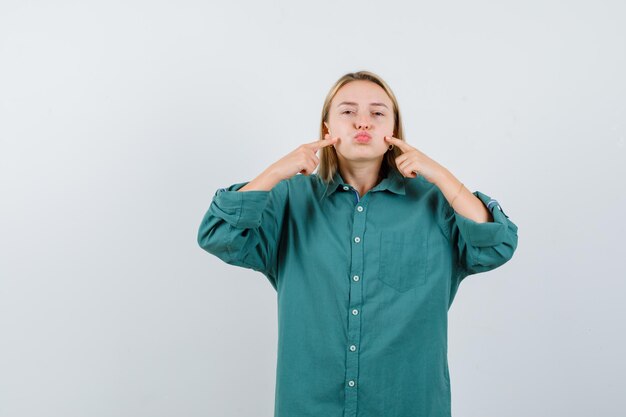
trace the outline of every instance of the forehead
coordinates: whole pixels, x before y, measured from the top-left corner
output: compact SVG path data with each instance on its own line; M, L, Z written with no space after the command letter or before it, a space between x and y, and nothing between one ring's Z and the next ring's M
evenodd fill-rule
M368 106L372 103L384 103L389 109L393 109L393 105L391 100L388 96L383 88L373 82L362 80L356 80L358 81L353 81L341 87L337 92L332 101L333 106L338 106L345 102L355 103L360 106Z

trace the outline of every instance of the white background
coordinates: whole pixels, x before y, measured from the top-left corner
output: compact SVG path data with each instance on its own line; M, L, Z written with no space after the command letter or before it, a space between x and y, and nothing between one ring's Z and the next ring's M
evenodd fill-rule
M323 100L334 81L347 72L369 69L388 82L399 100L408 142L445 166L471 190L479 190L496 199L519 228L519 246L512 260L496 270L471 276L463 282L450 310L449 351L453 416L555 417L621 416L626 406L623 377L626 373L624 240L626 127L626 5L621 1L555 1L339 2L73 1L1 1L0 12L0 417L52 416L273 416L277 328L275 291L261 273L231 266L203 251L195 242L198 227L216 189L251 179L301 143L317 140Z

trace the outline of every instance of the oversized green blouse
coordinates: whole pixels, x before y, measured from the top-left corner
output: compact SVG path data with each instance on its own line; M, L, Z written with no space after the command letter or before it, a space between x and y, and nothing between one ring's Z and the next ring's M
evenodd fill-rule
M217 190L199 227L197 241L202 248L227 263L263 273L277 293L278 325L278 344L275 395L275 417L451 417L451 393L447 354L448 312L461 281L468 275L492 270L510 260L518 244L517 227L504 212L497 201L478 191L473 192L493 214L494 222L476 223L453 210L438 187L421 177L406 178L392 169L387 177L362 196L337 173L328 187L317 175L296 175L280 182L270 191L237 191L249 182L242 182Z

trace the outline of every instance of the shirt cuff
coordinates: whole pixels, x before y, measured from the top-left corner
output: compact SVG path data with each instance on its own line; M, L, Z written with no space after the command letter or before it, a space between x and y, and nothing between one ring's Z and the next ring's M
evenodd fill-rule
M515 226L512 222L508 221L508 217L503 210L498 201L479 191L472 192L482 202L492 214L494 221L479 223L465 217L454 211L455 219L461 234L468 244L475 247L488 247L500 244L506 240L506 235L509 225Z
M269 198L270 191L263 190L237 191L250 182L245 182L238 183L217 190L214 195L213 202L220 212L220 216L235 228L255 228L260 226L263 212L267 205Z

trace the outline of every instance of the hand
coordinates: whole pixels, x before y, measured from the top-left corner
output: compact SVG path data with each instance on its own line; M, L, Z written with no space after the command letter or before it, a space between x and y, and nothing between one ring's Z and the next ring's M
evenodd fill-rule
M445 168L430 158L425 154L408 144L404 141L394 137L385 136L385 141L398 147L403 153L395 159L396 165L398 169L404 177L414 178L421 174L426 180L432 183L436 183L445 172Z
M338 137L331 138L327 133L323 139L312 142L303 144L270 166L269 170L280 180L290 178L299 173L306 175L310 175L316 168L319 164L319 159L316 154L320 148L334 144L338 141Z

